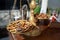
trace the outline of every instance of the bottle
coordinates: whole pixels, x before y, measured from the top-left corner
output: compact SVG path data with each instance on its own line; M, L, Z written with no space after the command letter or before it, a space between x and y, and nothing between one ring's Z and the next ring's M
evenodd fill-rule
M36 2L36 8L34 10L34 15L39 14L40 14L40 10L41 8L39 4L39 0L35 0Z
M39 5L39 0L36 0L36 4Z

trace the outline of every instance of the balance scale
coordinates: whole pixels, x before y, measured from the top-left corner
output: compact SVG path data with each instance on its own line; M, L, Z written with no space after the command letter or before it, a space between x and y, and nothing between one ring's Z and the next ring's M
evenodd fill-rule
M48 2L48 0L42 0L41 11L40 10L41 15L42 13L46 14ZM30 11L32 14L30 14L30 19L31 24L35 26L37 27L35 28L38 28L38 32L39 32L39 28L34 24L35 23L31 21L34 21L32 20L31 19L35 18L31 15L33 15L33 10L35 8L30 8ZM21 8L20 12L22 13L22 19L20 20L24 20L23 17L23 10ZM16 4L16 0L14 2L13 10L14 9ZM15 33L12 33L12 36L14 40L16 40L16 39L13 34ZM20 18L17 16L13 18L15 18L15 20L17 20L17 18ZM20 1L20 9L21 7L21 0ZM9 30L8 27L9 29L9 24L7 28L9 32ZM28 14L28 9L27 11L27 16ZM26 33L29 35L31 34ZM32 36L34 36L33 33ZM34 1L36 0L31 0ZM17 23L18 21L15 22ZM33 4L33 3L32 2L32 4ZM34 18L32 18L32 17L33 17ZM27 20L27 19L26 18L26 20ZM13 24L13 23L12 22L12 24ZM33 32L34 32L34 31L33 30ZM23 34L24 34L24 33L23 32ZM38 33L38 35L39 35L39 34ZM36 36L37 36L37 35L36 34Z

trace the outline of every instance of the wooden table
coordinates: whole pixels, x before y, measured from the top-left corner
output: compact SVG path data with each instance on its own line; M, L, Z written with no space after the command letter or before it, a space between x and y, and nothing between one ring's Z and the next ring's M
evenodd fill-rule
M14 35L16 39L17 40L60 40L60 23L54 22L56 23L52 23L50 27L46 28L45 26L44 29L46 30L42 31L42 32L39 36L33 37L24 36L17 34ZM11 32L10 34L10 40L14 40L13 39L11 35Z

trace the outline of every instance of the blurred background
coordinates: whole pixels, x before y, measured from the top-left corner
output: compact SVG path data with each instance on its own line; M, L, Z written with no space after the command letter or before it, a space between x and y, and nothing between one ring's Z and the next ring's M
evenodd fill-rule
M6 28L6 27L8 24L11 18L10 19L11 15L11 10L13 10L13 13L16 17L16 13L18 17L19 15L20 17L19 13L20 14L20 0L16 0L16 4L14 9L13 9L13 5L15 0L0 0L0 33L1 31L0 36L0 40L9 40L9 37L8 32ZM49 13L51 15L53 12L54 10L58 16L57 19L58 22L60 22L60 0L48 0L48 4L47 13ZM26 4L28 6L28 10L29 10L29 5L27 1L28 0L23 0L21 1L22 3L21 4L24 5ZM41 1L43 0L40 0L40 7L41 5ZM14 16L12 16L12 19L14 19ZM29 0L29 4L30 2L32 0ZM29 12L30 11L28 11L28 12Z

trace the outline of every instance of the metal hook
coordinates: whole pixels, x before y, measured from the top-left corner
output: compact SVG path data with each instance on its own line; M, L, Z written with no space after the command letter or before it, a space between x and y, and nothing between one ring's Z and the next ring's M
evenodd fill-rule
M26 4L22 6L22 19L23 19L27 20L28 12L28 8Z

